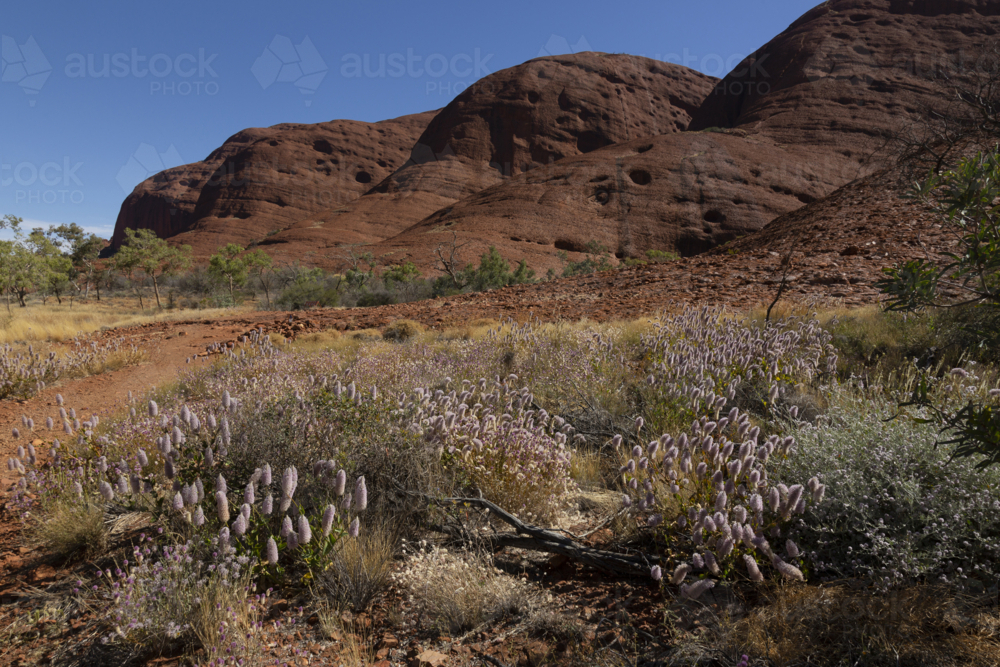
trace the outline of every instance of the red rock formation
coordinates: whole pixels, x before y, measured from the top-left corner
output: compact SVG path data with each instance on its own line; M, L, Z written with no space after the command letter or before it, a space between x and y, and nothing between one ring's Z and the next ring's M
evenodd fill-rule
M281 124L266 128L252 128L237 133L203 161L167 170L139 184L122 205L112 243L119 244L126 228L151 228L160 236L193 245L196 257L205 257L227 242L247 243L259 241L312 213L355 199L406 161L411 147L436 112L432 111L374 123L344 120L313 124Z
M519 174L625 141L680 132L686 128L692 113L717 80L686 68L635 56L582 53L576 55L544 57L490 75L460 94L433 119L412 150L408 162L364 196L325 215L300 221L294 228L270 240L272 244L314 248L377 241L391 237L432 214ZM395 261L402 257L397 252L385 259Z
M568 249L573 260L591 239L606 245L620 257L640 255L650 248L694 254L761 228L776 216L793 210L864 174L887 133L917 121L948 93L938 75L962 75L987 41L1000 30L1000 3L974 0L928 3L891 0L838 0L811 10L746 60L716 86L693 116L688 132L666 135L652 141L616 144L583 156L571 157L461 200L394 238L372 247L392 259L404 256L428 268L435 264L434 249L455 233L473 259L490 244L513 260L524 256L535 269L558 268L555 252Z
M347 132L350 121L337 121L340 144L328 138L334 153L343 157L336 167L317 164L316 126L289 126L275 148L263 137L224 146L225 156L184 172L166 172L139 186L123 206L118 225L146 224L167 230L190 229L173 238L193 244L202 255L229 240L259 240L277 259L298 259L333 268L344 244L365 244L386 263L410 259L429 272L435 265L434 249L456 237L468 262L492 244L512 261L525 257L536 270L559 267L558 250L577 260L589 241L598 241L621 259L655 249L694 254L749 233L870 171L869 159L887 132L916 121L945 94L943 74L960 77L983 46L1000 31L1000 0L832 0L810 10L719 82L684 68L635 57L590 53L536 59L486 77L434 116L418 115L396 133L395 154L374 143L370 124ZM269 178L249 178L276 153L305 168L293 174L264 168ZM380 151L397 157L365 170L371 182L357 183L357 167ZM170 219L159 202L172 197L179 220ZM315 202L329 182L336 197L326 204ZM191 175L186 190L178 179L180 173ZM407 130L415 137L403 149Z

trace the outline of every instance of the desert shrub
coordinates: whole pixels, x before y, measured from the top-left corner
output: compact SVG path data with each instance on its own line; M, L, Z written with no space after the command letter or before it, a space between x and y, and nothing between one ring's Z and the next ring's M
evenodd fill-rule
M508 615L522 614L529 609L535 596L533 590L526 584L489 565L477 554L469 552L453 552L421 543L411 556L404 570L393 577L407 589L410 602L416 610L439 628L455 635Z
M105 641L124 641L148 650L161 650L172 642L191 643L197 640L213 660L224 660L220 664L237 664L241 661L254 658L258 650L264 597L253 593L248 557L236 555L235 549L215 540L208 550L202 550L193 542L172 546L157 547L152 537L144 537L143 544L136 546L120 568L109 569L101 574L107 584L104 595L110 602L110 614L115 630Z
M958 595L948 586L914 586L879 594L847 585L826 586L777 586L764 590L757 604L745 613L723 620L716 631L710 631L694 641L677 647L671 664L690 664L698 657L717 657L722 664L736 664L741 654L753 656L756 664L790 665L801 664L829 667L859 664L884 667L933 665L944 667L990 667L1000 661L1000 649L994 637L1000 620L982 601ZM690 660L681 659L685 652Z
M828 488L824 502L811 506L793 529L800 546L809 554L810 566L821 577L859 576L873 579L885 587L917 582L945 582L973 588L992 585L1000 574L1000 527L995 519L1000 508L1000 470L977 470L975 458L953 459L951 447L940 445L936 425L919 421L925 414L919 410L896 417L898 394L905 395L908 383L900 381L901 389L894 391L892 378L883 385L846 384L833 386L830 412L815 424L798 423L793 433L800 451L782 465L780 476L792 478L814 473ZM943 401L958 401L969 394L970 381L960 376L946 376L935 386L935 397Z
M582 275L587 275L597 272L606 271L616 268L610 258L610 249L602 244L592 240L587 243L585 259L577 261L570 261L565 251L559 251L559 258L563 261L564 265L562 276L567 277Z
M198 300L214 294L217 284L209 274L207 267L199 264L186 271L167 277L163 280L163 287L169 290L173 290L183 297Z
M405 320L397 320L391 323L383 329L382 335L384 339L399 342L409 340L421 334L425 329L423 325L418 322L403 319Z
M295 282L283 289L274 301L276 307L287 310L299 310L312 305L318 305L324 307L333 307L339 305L341 297L341 287L339 279L308 276Z
M647 386L644 394L646 417L654 431L663 431L727 406L735 406L765 417L775 416L785 409L783 395L798 384L835 371L837 359L836 350L830 343L831 335L816 322L792 319L759 327L728 315L721 309L707 307L653 323L654 333L643 337L648 371Z
M566 501L566 492L574 486L570 476L571 451L566 444L567 437L574 429L562 419L533 408L533 398L528 388L514 389L511 384L518 378L512 377L490 383L483 378L478 385L465 381L461 392L424 389L417 389L400 411L409 424L408 430L424 439L428 446L436 448L445 466L454 468L468 485L498 505L529 520L550 521Z

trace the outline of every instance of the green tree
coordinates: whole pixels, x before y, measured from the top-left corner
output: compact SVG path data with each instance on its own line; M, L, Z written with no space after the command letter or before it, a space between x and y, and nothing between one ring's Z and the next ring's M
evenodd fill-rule
M126 228L124 242L112 259L112 266L129 280L139 300L140 308L144 310L140 278L144 276L152 280L158 310L162 308L158 292L159 279L164 276L173 274L190 266L191 262L191 247L186 245L174 247L158 237L152 230L146 229L134 230Z
M55 296L61 305L62 296L71 286L70 274L73 269L72 261L52 239L40 228L35 228L28 237L27 242L29 250L36 256L37 268L36 286L43 294L43 303L48 295Z
M276 275L274 269L274 264L273 260L267 253L260 249L256 249L246 254L245 258L248 262L248 266L250 275L255 276L260 284L265 293L266 302L269 309L271 305L270 292L276 283Z
M88 233L75 223L50 227L46 234L52 241L60 245L72 263L72 269L69 274L70 279L75 281L82 278L84 282L84 297L89 296L90 286L94 283L99 269L99 255L104 246L105 241L93 233Z
M232 304L236 306L235 288L244 286L249 278L249 263L243 255L246 249L242 246L234 243L230 243L218 249L217 253L210 257L208 268L209 275L218 282L227 284Z
M453 290L452 285L457 286L461 289L468 288L474 291L483 291L502 287L514 284L523 284L536 282L535 272L527 266L526 261L522 259L516 270L512 271L509 262L502 257L495 247L490 246L488 250L481 255L479 266L474 268L471 263L460 271L449 272L446 276L441 276L435 281L434 288L437 293L446 293Z

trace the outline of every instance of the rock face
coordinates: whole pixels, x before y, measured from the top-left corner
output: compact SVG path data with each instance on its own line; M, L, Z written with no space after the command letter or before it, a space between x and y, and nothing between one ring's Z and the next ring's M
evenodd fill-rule
M837 171L811 167L810 154L794 147L782 147L761 137L751 140L737 132L686 132L617 144L528 172L511 181L480 192L434 214L394 238L374 245L375 254L397 260L408 260L430 270L438 247L464 243L462 261L473 261L492 244L509 259L524 259L537 271L562 269L557 253L565 250L569 259L580 259L591 241L598 243L619 259L644 256L647 250L675 251L685 256L707 251L718 244L756 230L778 215L817 199L858 173L856 163L840 159Z
M316 124L281 124L266 128L251 128L235 134L203 161L166 170L139 184L122 205L111 244L116 247L123 238L125 228L150 228L163 238L177 237L179 242L191 244L200 258L231 241L245 245L279 231L313 212L354 200L406 161L412 145L436 112L432 111L374 123L340 120Z
M204 254L226 241L265 241L277 255L301 253L301 243L311 249L377 241L393 236L437 210L528 169L633 138L680 132L717 80L679 66L632 56L585 53L571 56L544 57L488 76L455 98L444 110L373 124L342 121L312 125L283 125L238 134L204 162L171 170L141 184L122 206L114 242L120 241L122 228L156 220L161 229ZM167 215L160 209L180 208L182 191L184 205L172 226L158 222ZM155 196L169 185L170 205L157 210ZM194 183L184 190L181 179ZM267 234L290 229L268 238ZM229 145L241 137L239 146Z
M686 68L635 56L585 53L541 58L490 75L464 91L435 116L414 146L406 163L361 198L314 218L303 219L287 232L268 240L271 249L281 255L281 246L319 248L384 240L465 198L521 175L620 142L681 132L687 127L691 115L718 80ZM387 249L386 261L399 261L404 255Z
M917 122L948 93L945 82L964 76L986 43L1000 32L1000 0L830 0L809 11L719 81L684 68L636 57L590 53L536 59L482 79L440 111L344 132L351 121L336 121L341 143L328 139L340 162L322 167L315 142L319 126L285 126L281 140L260 134L279 130L248 130L237 135L203 163L165 172L140 185L123 205L118 227L145 225L177 235L172 237L209 252L228 240L259 241L272 255L337 269L346 244L364 244L386 264L410 259L430 274L436 269L435 248L462 243L462 261L473 261L491 244L510 260L525 258L536 271L561 268L560 250L576 260L593 240L621 259L640 256L652 248L691 256L748 234L874 170L877 151L885 134ZM286 142L302 171L275 170L270 180L243 178L280 151L270 141ZM371 128L394 122L395 153L375 144ZM332 181L334 197L325 203L314 199ZM168 217L161 202L168 200L176 213ZM315 183L313 173L326 169L331 172Z

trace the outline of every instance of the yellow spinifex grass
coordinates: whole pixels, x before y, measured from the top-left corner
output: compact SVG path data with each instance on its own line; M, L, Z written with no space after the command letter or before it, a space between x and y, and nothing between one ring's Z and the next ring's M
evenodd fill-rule
M62 342L77 336L108 328L127 326L159 321L194 319L211 319L231 317L247 312L248 308L185 309L157 310L153 308L140 309L134 298L102 298L102 300L75 300L72 304L66 298L61 305L50 299L48 304L30 303L26 308L12 307L9 314L5 308L0 308L0 344L43 341L52 342Z

